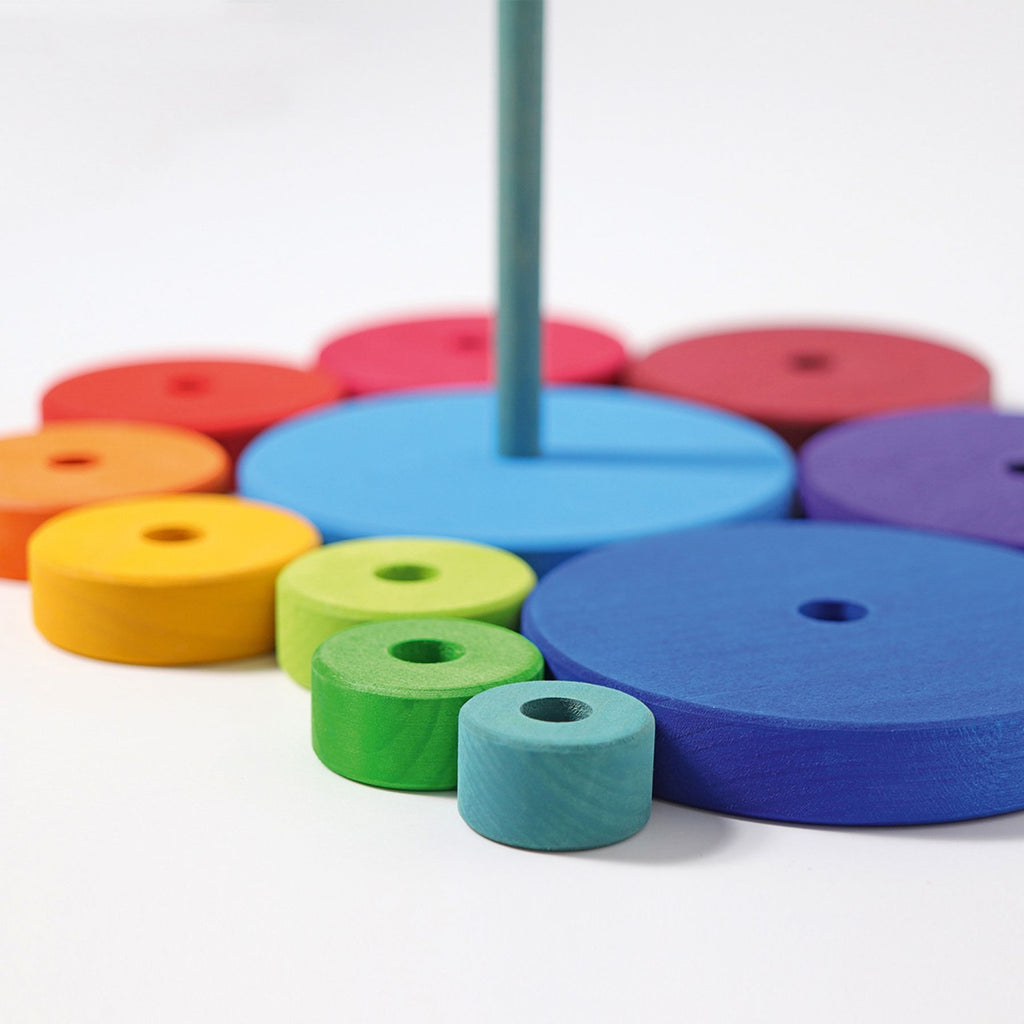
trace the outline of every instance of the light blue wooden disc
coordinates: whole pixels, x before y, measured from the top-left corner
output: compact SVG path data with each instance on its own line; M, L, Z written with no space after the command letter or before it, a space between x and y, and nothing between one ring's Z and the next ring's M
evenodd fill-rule
M381 534L451 537L483 542L515 552L541 574L573 554L605 543L720 522L778 518L788 514L794 482L793 459L787 447L768 429L736 415L672 399L611 388L547 388L542 403L542 457L506 458L496 455L496 405L493 391L468 390L394 395L356 401L288 421L264 433L244 452L238 471L240 493L298 511L316 524L328 542Z
M460 710L458 742L458 810L465 821L478 833L507 845L540 850L578 850L608 845L633 835L645 825L650 815L654 748L654 716L640 701L619 691L586 683L540 681L502 685L471 698Z

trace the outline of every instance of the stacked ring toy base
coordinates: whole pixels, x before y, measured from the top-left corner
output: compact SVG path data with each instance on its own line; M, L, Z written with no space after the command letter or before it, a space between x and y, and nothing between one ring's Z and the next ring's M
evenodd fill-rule
M542 457L506 459L495 454L495 395L489 391L409 394L348 403L337 408L296 418L265 433L252 444L239 463L239 488L243 494L291 508L313 521L328 541L378 535L454 536L510 550L528 562L539 575L574 553L618 540L723 521L781 517L789 512L794 481L793 456L783 443L764 427L723 412L620 389L548 388L542 399Z
M314 526L290 512L223 495L184 495L95 504L60 514L41 526L29 542L29 570L36 627L50 642L73 652L102 660L151 665L173 665L231 660L266 653L274 647L274 578L285 564L320 542Z
M325 766L348 779L386 788L417 790L444 790L456 786L458 718L462 705L479 691L503 684L541 678L544 663L535 646L516 632L492 624L462 619L407 619L366 623L334 635L319 647L313 659L311 697L313 750Z
M330 635L363 622L407 617L451 617L475 619L517 629L522 602L535 584L536 576L527 564L509 552L469 542L431 538L373 538L331 544L306 553L289 564L277 579L277 655L280 666L296 681L308 688L313 652Z
M657 719L655 795L714 810L759 818L846 825L916 824L994 815L1024 807L1024 689L1019 682L1024 655L1024 558L1014 550L954 538L871 526L792 522L715 528L642 540L583 555L545 577L523 607L524 632L539 645L555 677L579 679L619 688L648 704Z
M653 715L642 703L617 690L572 681L539 682L502 686L476 695L463 706L459 720L458 773L458 810L468 825L486 837L515 847L552 851L586 849L613 844L637 833L650 816L655 727Z

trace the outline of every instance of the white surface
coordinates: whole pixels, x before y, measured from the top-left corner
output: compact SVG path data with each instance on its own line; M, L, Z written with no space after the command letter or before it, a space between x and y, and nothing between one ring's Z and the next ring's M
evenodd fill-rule
M559 857L512 851L476 837L458 819L453 798L376 791L331 776L308 746L308 696L266 661L214 670L150 670L90 662L52 649L31 629L25 585L2 582L0 710L0 1020L13 1022L288 1021L1021 1021L1024 814L953 826L884 831L789 827L736 820L659 803L647 830L616 848ZM9 433L33 426L40 389L55 376L106 357L200 347L307 359L329 329L394 312L488 302L493 287L492 5L482 0L241 3L167 2L110 5L0 4L0 218L1 427ZM672 333L759 319L813 317L904 327L964 344L992 362L1006 403L1024 403L1020 297L1024 82L1019 52L1024 10L1016 1L893 0L676 3L555 0L550 9L546 292L551 308L609 323L641 349Z

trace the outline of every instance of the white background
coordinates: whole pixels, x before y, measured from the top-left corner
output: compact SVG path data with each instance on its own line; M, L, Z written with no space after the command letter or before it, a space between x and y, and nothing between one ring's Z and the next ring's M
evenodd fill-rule
M885 830L806 828L742 821L658 802L648 829L615 848L570 855L529 854L483 841L460 822L452 795L412 795L360 787L322 769L309 748L308 696L265 659L211 670L152 670L92 662L52 649L31 629L25 584L0 583L0 1020L13 1022L284 1021L1008 1021L1023 1019L1024 815L939 827ZM40 391L54 377L107 358L187 349L274 355L306 362L330 330L374 317L487 304L493 292L493 8L486 0L313 2L0 3L0 346L0 428L9 433L33 428ZM673 334L760 320L822 319L908 329L963 345L992 363L1004 405L1024 404L1022 197L1024 185L1024 7L1012 0L760 0L687 2L556 0L549 6L546 293L550 310L602 322L626 335L638 352Z

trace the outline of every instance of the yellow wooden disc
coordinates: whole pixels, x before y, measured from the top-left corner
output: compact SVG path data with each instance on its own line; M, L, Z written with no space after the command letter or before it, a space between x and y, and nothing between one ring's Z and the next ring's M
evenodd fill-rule
M308 521L289 511L230 496L197 494L107 502L65 512L44 523L29 542L29 571L36 627L52 643L82 655L118 662L165 665L228 660L269 652L274 642L274 581L279 570L292 559L319 544L320 536Z

